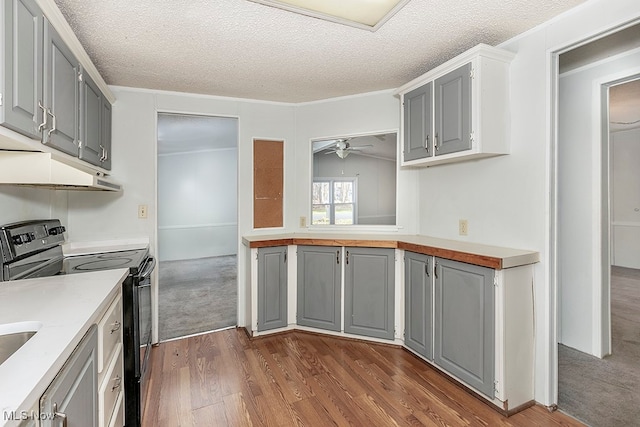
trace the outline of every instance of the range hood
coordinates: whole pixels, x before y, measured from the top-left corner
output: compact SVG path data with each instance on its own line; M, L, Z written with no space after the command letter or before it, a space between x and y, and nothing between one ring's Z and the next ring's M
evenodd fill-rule
M100 172L69 164L52 157L52 153L19 151L0 151L0 184L32 186L60 190L86 190L109 191L122 191L122 186Z

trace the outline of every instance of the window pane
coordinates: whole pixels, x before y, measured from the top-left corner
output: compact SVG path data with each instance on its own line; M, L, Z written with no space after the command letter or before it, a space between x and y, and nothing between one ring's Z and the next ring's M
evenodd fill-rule
M335 181L334 184L334 203L353 203L353 182L349 181Z
M354 224L354 204L335 204L335 224Z
M312 225L321 224L330 224L330 205L313 205L312 210Z
M312 204L323 204L330 203L329 191L330 189L330 182L314 182L312 189Z

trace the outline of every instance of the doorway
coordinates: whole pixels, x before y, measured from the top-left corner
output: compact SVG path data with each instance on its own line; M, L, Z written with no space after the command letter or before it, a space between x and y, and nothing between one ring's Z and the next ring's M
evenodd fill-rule
M158 255L159 264L158 297L158 318L159 340L164 341L235 326L237 322L237 218L238 122L236 118L167 113L158 113L157 130Z
M640 182L640 174L636 173L640 152L640 130L631 130L629 126L640 127L640 96L635 100L636 105L620 116L620 93L629 101L633 97L640 78L640 27L634 26L560 55L558 86L558 129L556 145L557 235L556 276L558 303L558 407L590 425L629 425L640 417L640 399L633 392L640 384L640 277L634 269L615 265L630 257L640 261L640 210L629 212L629 205L640 204ZM610 37L625 38L627 49L620 49L620 43L611 43ZM623 132L618 128L623 122L627 127ZM635 119L628 119L627 114L636 115Z

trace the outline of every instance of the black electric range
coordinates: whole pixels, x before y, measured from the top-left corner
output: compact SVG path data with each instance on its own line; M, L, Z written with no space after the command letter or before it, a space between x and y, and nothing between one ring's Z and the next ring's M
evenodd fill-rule
M123 309L123 331L125 414L125 426L140 427L146 387L150 373L151 333L151 274L155 267L156 262L154 257L150 256L148 248L86 254L65 257L61 246L65 241L64 235L66 228L56 219L17 222L0 226L0 287L2 281L17 280L68 274L89 273L93 271L126 268L130 271L123 283L122 295Z

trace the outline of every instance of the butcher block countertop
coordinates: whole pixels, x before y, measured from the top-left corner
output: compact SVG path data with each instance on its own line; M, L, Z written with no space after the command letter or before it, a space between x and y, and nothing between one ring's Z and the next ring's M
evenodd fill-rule
M289 245L334 246L368 247L401 249L500 270L539 262L539 255L537 251L517 249L451 240L419 235L388 235L336 233L290 233L284 234L243 236L243 244L250 248L256 248Z

